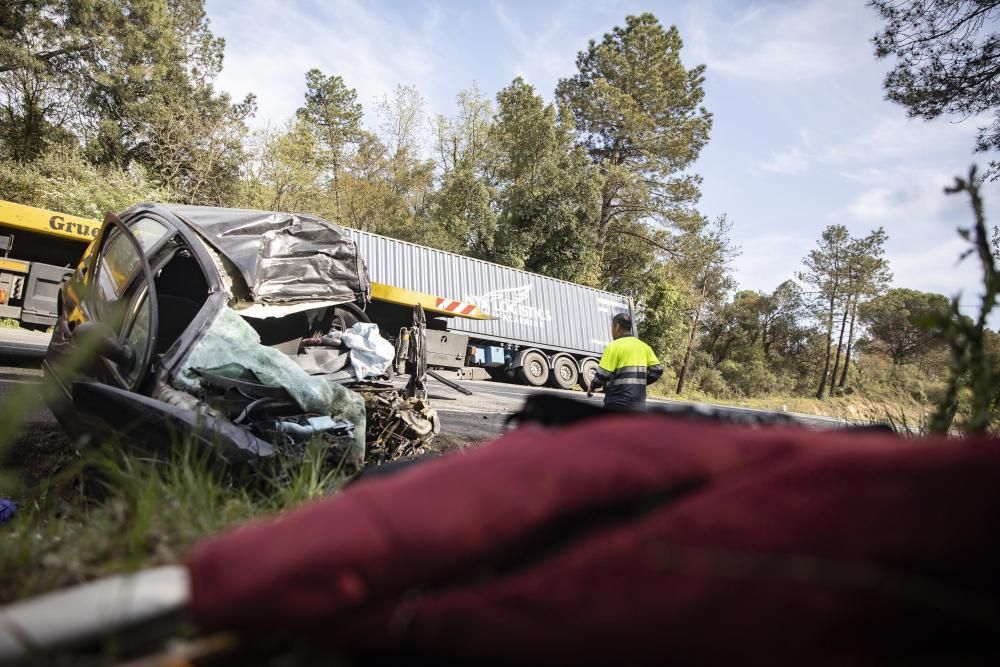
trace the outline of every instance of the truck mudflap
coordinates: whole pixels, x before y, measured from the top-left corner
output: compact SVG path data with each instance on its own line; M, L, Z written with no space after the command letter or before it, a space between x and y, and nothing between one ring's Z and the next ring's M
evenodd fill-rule
M28 262L6 258L0 260L0 316L12 318L36 327L49 327L55 323L58 313L58 292L61 284L65 277L72 274L71 269L35 262Z
M72 269L37 263L32 263L27 282L27 286L24 293L21 317L22 321L27 323L46 326L52 326L55 322L58 315L58 295L59 289L64 279L73 273Z

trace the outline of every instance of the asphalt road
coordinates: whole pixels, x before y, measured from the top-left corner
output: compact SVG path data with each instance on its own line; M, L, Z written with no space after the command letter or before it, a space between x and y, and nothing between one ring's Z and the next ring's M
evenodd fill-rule
M494 437L505 430L503 424L507 417L521 408L526 397L534 393L545 393L564 396L598 405L603 404L603 396L599 394L588 399L583 391L538 388L488 381L455 381L460 385L473 392L473 396L465 396L432 378L427 384L433 402L442 418L443 432L461 437L475 436L477 432L484 437ZM774 414L770 411L750 408L711 405L691 402L660 399L649 399L648 404L652 406L686 406L701 410L713 410L725 414L749 417ZM841 420L828 417L794 414L793 418L809 428L834 428L844 424Z
M48 333L8 327L0 327L0 364L7 363L30 362L34 360L40 360L44 355L50 337Z

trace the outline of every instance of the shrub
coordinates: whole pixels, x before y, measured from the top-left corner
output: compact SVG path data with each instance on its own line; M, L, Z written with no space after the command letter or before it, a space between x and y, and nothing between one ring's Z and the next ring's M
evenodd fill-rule
M169 201L172 195L166 190L151 183L140 168L127 171L115 168L96 167L88 162L76 147L58 146L32 163L24 164L12 161L0 161L0 198L24 204L88 218L102 219L107 211L119 212L141 201Z
M720 364L718 368L728 386L740 396L751 398L775 393L781 390L784 383L779 382L778 378L761 359L755 359L746 363L728 360Z
M692 383L697 389L710 396L722 398L731 396L732 392L722 374L718 369L708 366L697 368L693 375Z

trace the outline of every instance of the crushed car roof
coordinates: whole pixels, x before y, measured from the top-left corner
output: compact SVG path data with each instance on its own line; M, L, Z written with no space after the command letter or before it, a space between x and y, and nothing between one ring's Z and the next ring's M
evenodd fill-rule
M368 300L370 291L367 269L354 241L340 226L318 217L294 213L247 210L170 204L162 206L196 230L214 248L236 266L249 287L254 300L261 303L285 303L301 301L325 301L348 302L358 300Z

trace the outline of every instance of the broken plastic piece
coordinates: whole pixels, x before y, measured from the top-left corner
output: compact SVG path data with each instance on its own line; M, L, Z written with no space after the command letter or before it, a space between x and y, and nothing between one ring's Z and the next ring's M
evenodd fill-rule
M354 432L354 425L344 420L334 420L327 416L308 418L306 424L285 420L276 422L275 429L295 437L304 439L317 434L331 432L336 435L351 436Z
M385 374L395 355L394 346L379 335L378 324L357 322L348 331L343 333L341 337L343 344L350 348L351 363L358 381Z

